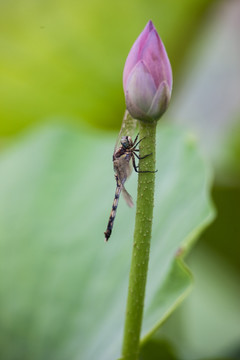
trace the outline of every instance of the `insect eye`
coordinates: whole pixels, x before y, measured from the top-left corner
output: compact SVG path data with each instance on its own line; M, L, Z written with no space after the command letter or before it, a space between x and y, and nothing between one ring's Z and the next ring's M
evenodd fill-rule
M129 142L128 137L123 137L121 141L121 143L124 148L128 148L129 144Z
M127 146L130 147L131 147L132 143L132 140L130 136L128 136L127 139Z

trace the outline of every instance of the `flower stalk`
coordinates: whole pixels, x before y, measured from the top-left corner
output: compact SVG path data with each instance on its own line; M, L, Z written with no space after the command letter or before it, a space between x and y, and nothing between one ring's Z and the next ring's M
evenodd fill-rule
M139 145L139 153L140 157L139 164L138 188L135 227L129 283L124 332L122 352L122 356L121 360L137 360L139 357L139 347L144 305L145 290L147 277L152 227L154 201L156 138L156 129L157 121L167 109L171 97L172 85L172 72L170 63L164 46L152 22L150 20L133 45L128 55L125 65L123 75L123 85L127 110L132 117L139 120L139 140L143 139ZM148 153L151 156L145 157Z
M141 161L139 170L144 171L154 171L151 173L139 173L138 180L138 189L134 238L129 283L125 323L124 335L122 351L122 359L127 360L137 360L139 353L139 346L141 329L144 305L145 289L146 284L148 267L153 214L154 201L155 169L155 161L156 125L156 121L146 123L139 121L139 138L144 140L139 144L140 152L140 157L150 153L152 155Z

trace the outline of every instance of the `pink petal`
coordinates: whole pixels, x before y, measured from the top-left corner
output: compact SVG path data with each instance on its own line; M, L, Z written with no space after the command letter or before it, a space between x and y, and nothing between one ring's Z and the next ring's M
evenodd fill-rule
M155 94L157 90L152 77L148 70L143 61L139 61L135 66L129 76L126 88L126 99L127 107L131 115L135 118L139 119L139 116L143 117L142 116L147 113L150 108ZM128 103L133 110L134 107L134 115L128 107Z
M141 55L141 59L143 59L148 68L151 73L155 83L157 88L165 79L171 92L172 86L172 72L170 63L164 46L164 45L154 27L149 34Z
M134 66L135 66L140 59L140 55L142 52L142 48L143 48L149 34L154 27L152 23L152 21L149 21L137 39L134 43L130 51L126 60L124 69L123 74L123 82L124 92L126 91L126 87L127 79Z
M147 114L150 118L157 119L161 118L160 117L166 110L170 101L171 95L171 93L168 85L166 81L163 81L158 88L158 89L154 97L150 108Z

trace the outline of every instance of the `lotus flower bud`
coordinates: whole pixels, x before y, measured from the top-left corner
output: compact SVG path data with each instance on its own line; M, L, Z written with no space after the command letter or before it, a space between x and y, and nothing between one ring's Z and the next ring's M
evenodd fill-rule
M170 100L172 88L172 72L171 67L165 48L152 22L149 21L142 33L139 36L133 45L128 55L125 65L123 75L123 84L127 109L133 118L146 121L158 120L166 110Z

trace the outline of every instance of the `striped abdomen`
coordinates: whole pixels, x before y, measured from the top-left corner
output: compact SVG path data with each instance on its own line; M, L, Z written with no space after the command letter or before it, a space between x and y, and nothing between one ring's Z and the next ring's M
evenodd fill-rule
M107 230L104 232L105 236L105 241L109 241L108 240L111 235L112 230L114 221L115 219L118 203L120 195L122 188L116 175L117 188L116 186L116 188L115 195L113 203L112 208L109 219L107 227Z

